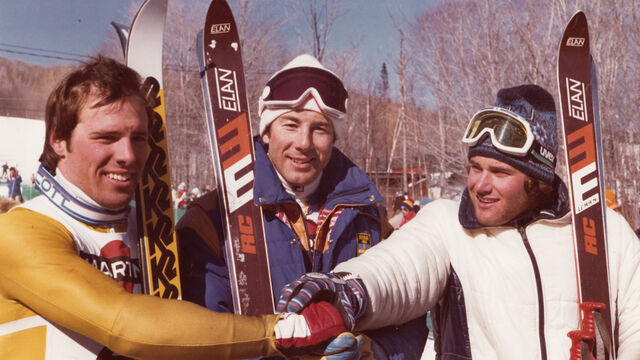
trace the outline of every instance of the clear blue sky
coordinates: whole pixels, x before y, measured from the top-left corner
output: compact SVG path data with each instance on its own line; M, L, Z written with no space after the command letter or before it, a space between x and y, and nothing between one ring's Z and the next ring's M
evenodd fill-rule
M43 64L48 64L63 61L58 59L31 56L14 52L34 53L66 58L70 57L64 54L36 51L32 49L42 49L64 53L86 55L96 48L105 36L115 33L111 27L110 20L127 24L132 20L124 17L131 0L0 0L0 55L25 61ZM14 46L21 46L26 48L19 48Z
M0 0L0 56L46 65L65 61L55 57L65 58L74 57L66 54L87 55L97 48L106 36L115 36L109 22L114 21L124 24L130 24L131 20L126 13L131 3L140 5L143 0ZM417 12L424 10L434 0L343 0L340 5L350 11L335 23L329 44L337 49L347 48L350 42L362 39L361 48L374 63L388 62L387 55L397 52L396 33L387 12L387 7L395 8L400 7L407 16L412 16ZM51 57L34 56L20 53L28 53L46 55ZM36 49L49 50L43 52Z

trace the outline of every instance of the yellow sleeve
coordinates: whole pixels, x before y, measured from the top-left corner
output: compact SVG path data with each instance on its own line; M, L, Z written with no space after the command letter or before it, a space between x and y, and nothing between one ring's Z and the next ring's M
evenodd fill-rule
M183 358L193 359L208 358L245 358L263 356L280 355L274 346L273 329L278 315L266 315L255 317L216 313L186 301L167 300L145 295L130 294L111 279L79 257L73 240L66 228L56 221L43 215L21 208L0 216L0 306L13 302L19 302L36 313L64 327L87 336L123 355L136 358L170 359Z

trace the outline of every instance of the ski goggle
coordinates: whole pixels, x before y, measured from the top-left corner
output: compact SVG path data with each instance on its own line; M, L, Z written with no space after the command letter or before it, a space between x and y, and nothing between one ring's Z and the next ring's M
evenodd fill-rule
M465 132L462 141L470 146L474 146L483 140L485 136L489 136L494 147L500 151L508 154L523 157L530 154L538 161L550 167L554 168L555 164L555 157L552 152L547 149L536 140L530 126L529 122L519 115L506 109L498 107L487 107L482 109L473 115Z
M343 118L346 114L348 94L339 78L332 74L324 70L310 67L298 67L283 71L275 76L266 84L265 89L259 101L259 110L261 114L265 108L274 109L295 108L302 105L308 98L309 96L313 96L320 109L327 114L336 118Z

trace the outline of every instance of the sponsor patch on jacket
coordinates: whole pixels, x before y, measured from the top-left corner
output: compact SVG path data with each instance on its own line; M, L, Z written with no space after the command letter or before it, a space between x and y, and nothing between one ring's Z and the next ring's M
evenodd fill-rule
M116 281L130 293L134 293L134 287L139 287L142 283L138 259L131 258L130 249L125 242L118 240L113 240L102 247L99 255L91 254L83 251L79 251L79 255L86 261L102 272Z
M372 246L371 235L367 233L356 233L357 247L357 255L361 255L362 254Z

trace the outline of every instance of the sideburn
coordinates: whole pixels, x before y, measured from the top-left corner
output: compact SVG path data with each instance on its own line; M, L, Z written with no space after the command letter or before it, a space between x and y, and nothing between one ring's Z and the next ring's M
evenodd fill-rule
M552 199L549 193L547 193L543 190L544 186L540 180L532 178L527 176L527 178L524 183L524 189L527 195L528 200L531 204L531 210L536 208L541 209L549 208L552 204Z

